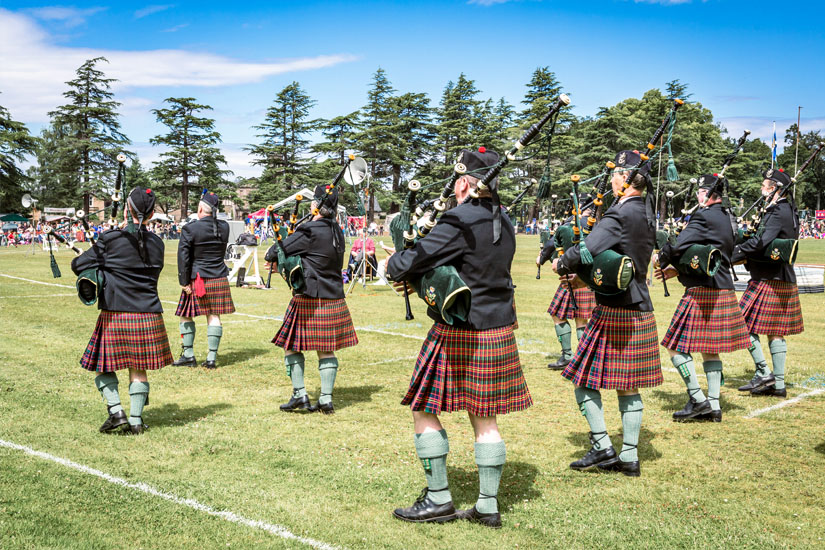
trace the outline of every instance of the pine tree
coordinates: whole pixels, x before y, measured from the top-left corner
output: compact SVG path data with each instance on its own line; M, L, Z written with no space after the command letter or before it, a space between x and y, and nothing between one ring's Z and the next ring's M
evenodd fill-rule
M796 148L796 140L797 126L795 122L787 130L785 136L785 146L783 152L777 156L777 167L783 169L791 176L795 176L795 164L797 169L807 160L823 139L818 130L800 134L799 138L798 159ZM825 152L822 152L818 157L800 176L796 185L796 200L799 205L814 208L821 204L820 194L825 192Z
M336 117L321 124L321 132L327 141L317 143L312 147L315 152L326 154L331 158L336 159L339 164L343 164L346 159L346 155L354 149L356 145L356 129L358 128L360 117L360 112L356 111L346 115Z
M168 133L150 138L152 145L166 145L169 149L160 154L161 160L155 163L154 178L159 184L157 187L166 197L167 202L180 195L181 218L187 218L190 206L196 204L189 196L190 186L197 184L210 184L215 185L218 174L227 174L227 170L221 170L217 165L226 164L226 160L216 146L221 140L220 134L214 129L214 119L197 116L201 111L211 110L211 106L198 104L195 98L167 98L164 102L170 105L166 108L152 110L159 121L169 128Z
M18 165L25 161L26 155L34 154L37 146L37 139L31 135L25 125L11 118L9 111L0 105L0 212L18 211L21 206L20 201L28 178Z
M437 150L439 155L443 160L445 167L452 167L456 160L461 149L466 148L473 148L477 146L478 138L474 134L473 129L485 125L476 123L479 113L484 111L480 109L481 101L475 98L480 92L475 86L475 82L461 73L457 81L448 83L443 92L440 104L436 111L436 120Z
M430 141L434 135L434 129L431 121L432 111L428 97L422 93L407 93L390 99L389 103L391 111L394 115L388 130L391 137L390 160L392 179L392 192L396 193L401 192L406 193L406 189L401 189L401 180L404 173L415 170L426 163L430 146Z
M394 116L390 100L394 97L395 90L392 86L383 69L379 68L373 76L372 83L367 95L367 103L361 110L361 119L360 130L356 136L358 150L362 152L370 168L371 179L378 185L381 178L388 176L391 170L392 141L391 126Z
M60 177L65 184L72 183L64 189L75 203L79 195L84 195L86 203L89 195L111 188L117 168L116 156L130 141L120 130L117 109L121 104L113 99L114 95L111 91L111 84L115 79L105 77L104 73L95 67L102 61L108 62L104 56L85 61L76 71L77 78L67 82L70 89L63 94L70 102L49 113L53 120L53 125L60 128L60 139L55 143L61 172Z

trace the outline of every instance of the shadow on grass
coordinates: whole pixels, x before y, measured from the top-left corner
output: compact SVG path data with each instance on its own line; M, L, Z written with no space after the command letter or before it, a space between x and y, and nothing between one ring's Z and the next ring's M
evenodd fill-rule
M823 442L816 446L814 450L819 453L825 455L825 442Z
M336 410L343 409L356 404L372 401L372 395L384 388L382 386L374 385L366 385L362 386L343 386L335 388L333 400ZM317 399L311 399L314 403Z
M219 368L233 365L238 363L242 363L250 359L259 358L264 358L273 351L274 345L273 348L247 348L230 351L223 353L219 352L217 361ZM204 358L200 360L206 359L204 354Z
M507 461L504 466L498 495L500 508L502 512L508 511L513 503L527 499L538 498L542 493L535 488L535 480L539 473L539 469L535 465L518 461ZM453 468L448 466L448 475L450 490L457 507L468 508L476 503L478 496L478 469L469 469Z
M687 392L672 393L661 390L653 390L652 395L663 402L662 410L675 412L683 409L688 399ZM723 412L745 411L745 408L740 405L735 404L729 401L723 393L720 397L720 405ZM703 388L703 393L705 392L705 388Z
M167 403L160 407L149 407L144 415L147 424L153 427L170 426L178 426L187 424L196 421L225 409L231 408L232 405L225 403L215 403L198 407L192 407L181 409L179 405L175 403Z
M662 453L653 446L652 442L656 437L655 433L643 427L640 432L638 447L638 454L640 461L655 461L662 457ZM584 456L591 447L589 436L589 432L570 433L567 437L568 441L573 445L581 448L581 451L575 451L569 455L573 459L578 459ZM622 444L622 436L621 432L609 434L614 447L617 453L621 452Z

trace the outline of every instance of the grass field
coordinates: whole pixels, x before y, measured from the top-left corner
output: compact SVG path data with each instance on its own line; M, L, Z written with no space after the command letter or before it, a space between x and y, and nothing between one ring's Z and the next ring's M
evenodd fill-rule
M51 286L0 276L0 439L40 451L219 510L283 527L296 535L343 548L760 548L825 548L825 433L822 422L825 393L749 418L745 417L781 400L740 395L735 388L752 375L750 356L744 351L724 356L723 424L674 424L670 417L686 400L684 386L662 351L665 385L642 392L645 408L640 448L642 478L573 472L566 465L586 451L588 428L575 403L571 384L544 367L559 351L546 310L557 284L548 267L540 281L534 277L538 237L521 236L513 270L520 327L517 334L524 371L536 405L499 421L509 451L500 493L505 528L497 532L468 524L410 525L391 518L392 508L411 503L425 484L413 447L410 413L401 405L415 357L429 326L423 302L414 299L415 321L405 322L403 301L387 287L356 287L348 299L361 345L340 352L334 416L284 414L277 407L289 398L291 387L283 366L281 350L270 343L290 297L280 278L272 291L232 288L238 314L226 317L218 371L170 367L150 374L151 402L143 416L152 429L141 437L104 436L96 432L106 413L91 376L77 365L98 316L96 309L81 306L74 294L68 251L58 253L63 278L52 279L46 253L28 254L29 249L0 249L0 274L67 286ZM0 548L310 548L307 543L234 522L0 444ZM788 369L789 399L825 387L822 335L825 327L825 296L801 295L806 333L789 338ZM478 490L471 429L464 413L442 417L450 438L449 473L454 500L462 508L473 504ZM159 289L174 355L179 353L175 243L169 242ZM681 292L664 299L658 285L652 288L660 337L664 334ZM614 444L621 446L621 425L614 393L604 392L606 419ZM802 241L799 262L825 264L825 242ZM318 393L317 360L308 354L307 386L313 401ZM202 360L206 346L205 321L199 320L195 354ZM128 384L121 373L120 393L126 405Z

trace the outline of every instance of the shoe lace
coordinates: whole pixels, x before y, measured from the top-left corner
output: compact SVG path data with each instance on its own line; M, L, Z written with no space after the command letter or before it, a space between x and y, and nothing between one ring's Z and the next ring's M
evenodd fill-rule
M425 487L415 501L415 504L419 504L424 502L427 498L429 490L427 487Z

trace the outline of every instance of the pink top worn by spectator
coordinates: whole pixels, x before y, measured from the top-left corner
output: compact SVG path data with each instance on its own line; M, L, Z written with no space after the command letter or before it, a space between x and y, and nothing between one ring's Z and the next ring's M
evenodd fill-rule
M375 255L375 244L373 240L367 237L366 242L366 250L368 255ZM362 238L357 238L353 243L351 251L352 254L356 254L361 251L362 243Z

